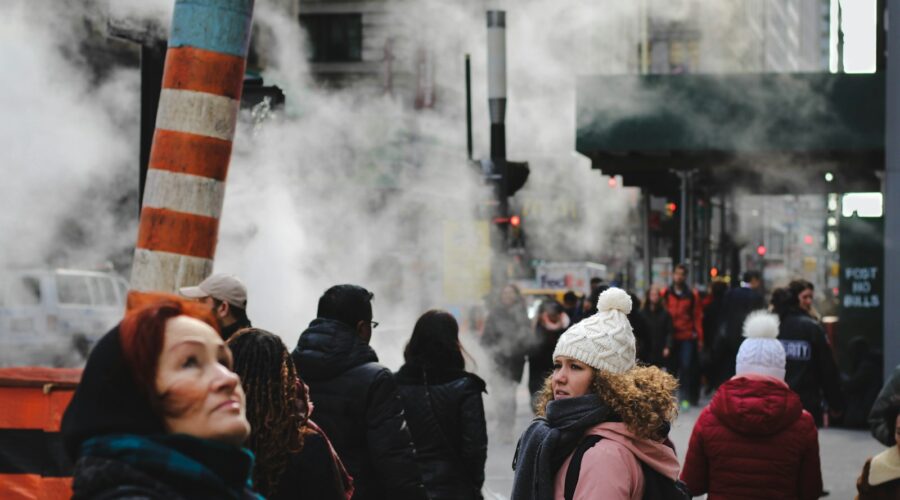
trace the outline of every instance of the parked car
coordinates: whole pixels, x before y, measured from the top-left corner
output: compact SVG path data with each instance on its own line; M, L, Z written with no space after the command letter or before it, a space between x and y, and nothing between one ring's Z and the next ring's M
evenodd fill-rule
M60 367L82 365L94 343L122 318L124 312L128 284L121 276L113 272L64 269L30 269L10 271L0 274L0 366L16 366L31 365Z

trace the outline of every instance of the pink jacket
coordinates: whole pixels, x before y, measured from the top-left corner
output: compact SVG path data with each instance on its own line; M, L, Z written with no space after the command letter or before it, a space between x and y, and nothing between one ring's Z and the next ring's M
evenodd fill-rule
M643 462L660 473L675 480L678 476L679 464L673 449L662 443L635 437L622 422L606 422L587 430L586 435L598 435L604 438L584 453L578 481L573 500L583 500L601 498L608 500L641 500L644 489L644 480L640 462ZM554 495L555 500L563 500L566 474L571 456L565 460L556 477Z

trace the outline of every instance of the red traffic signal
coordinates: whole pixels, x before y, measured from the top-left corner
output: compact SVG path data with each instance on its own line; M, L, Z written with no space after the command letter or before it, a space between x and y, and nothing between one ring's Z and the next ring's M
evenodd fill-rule
M515 227L519 227L521 224L521 219L519 215L513 215L509 220L511 226Z
M668 216L672 216L677 210L677 204L673 202L670 202L666 204L666 212Z
M759 245L756 250L758 255L763 256L765 255L767 250L765 246L763 245Z

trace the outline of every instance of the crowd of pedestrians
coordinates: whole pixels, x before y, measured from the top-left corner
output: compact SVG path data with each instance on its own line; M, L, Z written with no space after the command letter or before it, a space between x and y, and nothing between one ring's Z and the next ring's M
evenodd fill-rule
M246 312L247 288L234 276L214 275L177 296L142 294L122 321L95 345L60 427L66 450L75 462L73 498L376 499L482 499L488 443L483 397L488 384L466 368L469 356L460 341L458 321L447 311L428 310L414 324L397 373L382 365L370 343L374 328L373 293L357 285L334 285L320 296L316 315L291 351L277 334L252 327ZM678 266L671 287L651 286L642 302L620 289L595 282L587 300L567 295L565 303L545 302L530 321L522 294L513 284L505 287L493 302L480 340L498 372L493 438L512 442L515 419L515 393L527 359L535 419L519 438L513 459L513 499L680 499L706 494L708 499L752 498L818 499L823 493L817 429L831 416L841 418L852 413L840 389L850 383L869 389L875 379L864 350L854 377L841 378L824 332L811 307L812 284L799 280L775 291L767 308L757 273L746 273L740 287L721 291L710 301L687 285L686 267ZM900 482L900 366L880 393L866 392L871 409L854 418L867 421L875 437L889 448L864 463L857 484L860 499L898 498ZM699 402L699 364L711 365L705 379L715 392L693 429L682 467L668 433L680 409ZM705 351L713 360L701 364Z

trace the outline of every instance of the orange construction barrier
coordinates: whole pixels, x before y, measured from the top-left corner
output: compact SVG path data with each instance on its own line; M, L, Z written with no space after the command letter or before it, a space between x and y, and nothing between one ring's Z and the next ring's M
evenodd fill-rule
M72 464L65 452L59 430L63 414L73 395L81 376L81 369L59 369L35 367L0 368L0 499L62 499L71 497Z

